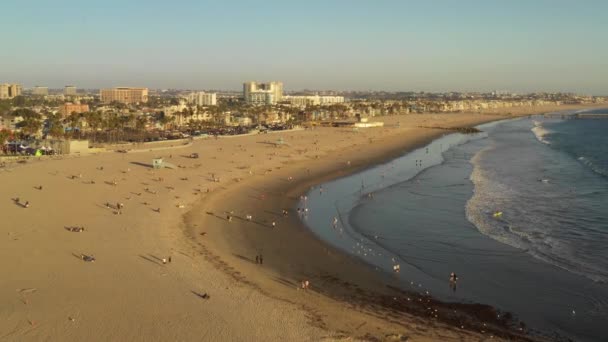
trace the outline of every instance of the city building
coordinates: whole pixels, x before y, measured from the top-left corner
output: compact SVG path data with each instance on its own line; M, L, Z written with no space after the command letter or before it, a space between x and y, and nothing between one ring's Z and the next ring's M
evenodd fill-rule
M33 86L32 93L33 95L46 96L48 95L48 87L39 86L35 86L34 88Z
M103 89L100 90L100 96L101 102L105 103L109 103L114 101L126 104L139 103L144 103L148 101L148 88L140 88L120 87L115 88Z
M76 96L77 94L77 89L75 86L67 85L64 88L64 95L67 96Z
M69 115L73 113L81 113L88 112L89 108L88 104L81 104L65 103L60 106L59 107L59 111L64 117Z
M287 95L283 97L283 102L287 102L293 106L305 107L311 105L328 105L338 103L344 103L344 96L321 96L317 95L309 96L291 96Z
M11 99L17 96L21 95L22 87L21 85L15 84L0 84L0 99Z
M14 116L8 116L4 117L0 116L0 130L5 129L10 130L8 131L13 131L17 130L17 124L24 120L24 118L20 116L12 117Z
M194 92L192 93L187 95L187 102L190 104L194 104L198 106L213 106L217 105L217 97L216 93Z
M251 104L255 104L268 105L275 104L282 100L283 94L283 82L272 82L261 83L255 82L248 82L244 83L243 88L243 94L245 102Z

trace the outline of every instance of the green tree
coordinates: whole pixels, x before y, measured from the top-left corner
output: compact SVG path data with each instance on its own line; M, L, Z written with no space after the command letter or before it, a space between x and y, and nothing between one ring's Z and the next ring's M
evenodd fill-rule
M29 135L33 135L37 133L41 128L42 124L39 118L31 117L26 117L23 121L19 122L16 126L21 129L24 134Z
M98 129L102 127L103 125L103 118L101 113L99 112L84 112L83 116L88 128L93 132L93 142L97 141L96 140L97 134Z
M0 145L4 145L4 144L12 134L11 133L10 131L6 129L2 129L1 131L0 129Z
M65 132L62 122L62 119L60 114L49 114L47 118L48 129L48 133L53 137L58 138L63 136Z

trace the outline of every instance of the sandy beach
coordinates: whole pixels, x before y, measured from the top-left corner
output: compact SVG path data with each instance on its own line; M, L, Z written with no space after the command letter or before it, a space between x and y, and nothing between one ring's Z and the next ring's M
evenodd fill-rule
M449 340L528 339L503 328L502 321L484 330L474 321L494 314L491 308L443 304L426 297L417 298L421 304L411 305L403 300L409 295L393 289L390 277L382 276L361 262L325 246L299 222L294 209L296 201L312 186L398 156L450 131L425 128L419 126L466 127L520 115L571 109L576 107L511 108L501 113L419 114L374 118L385 123L385 127L365 129L323 128L194 141L190 146L125 153L109 152L89 156L36 160L0 167L0 212L3 218L0 227L0 341L60 340L65 341L259 341L406 340L418 341ZM453 318L437 318L427 312L423 300L440 311L459 311ZM176 168L156 170L150 166L153 158L161 157ZM309 290L301 289L301 281L310 280ZM199 153L200 159L189 158L190 153ZM262 254L263 265L254 259Z

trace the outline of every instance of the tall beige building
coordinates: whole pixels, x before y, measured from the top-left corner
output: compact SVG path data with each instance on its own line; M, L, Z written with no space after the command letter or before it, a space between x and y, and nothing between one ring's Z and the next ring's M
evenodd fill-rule
M18 84L0 84L0 99L11 99L17 96L21 95L22 90L22 86Z
M32 93L33 95L46 96L49 94L48 91L48 87L39 86L35 86L32 90Z
M243 87L243 91L244 99L247 103L254 104L275 104L282 100L283 94L283 82L277 82L273 81L271 82L260 83L258 82L248 82L244 83Z
M77 88L74 86L70 85L66 85L64 88L64 95L67 96L76 96L77 94Z
M100 95L101 102L105 103L109 103L115 101L126 104L139 103L144 103L148 101L148 88L140 88L120 87L116 87L118 88L102 89L101 88Z

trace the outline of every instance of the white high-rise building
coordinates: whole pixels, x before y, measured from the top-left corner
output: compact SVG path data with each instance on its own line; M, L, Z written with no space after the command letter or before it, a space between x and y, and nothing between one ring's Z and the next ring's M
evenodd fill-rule
M283 82L277 82L273 81L271 82L260 83L256 82L248 82L244 83L243 88L243 94L245 102L251 104L270 105L275 104L282 100L283 96Z
M213 106L217 105L217 97L216 93L196 92L187 95L187 102L190 104L195 104L198 106Z

